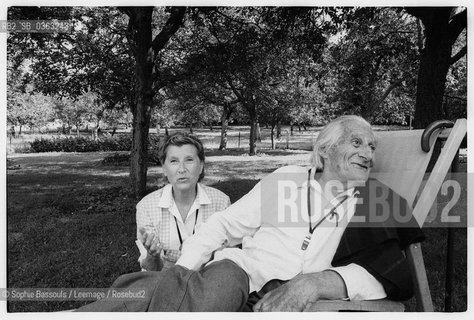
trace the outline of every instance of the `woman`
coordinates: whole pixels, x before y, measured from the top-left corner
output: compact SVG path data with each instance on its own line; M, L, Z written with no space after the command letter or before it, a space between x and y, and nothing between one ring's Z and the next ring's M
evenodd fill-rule
M167 137L159 149L159 157L164 173L168 180L169 184L143 198L137 205L137 244L141 253L139 260L142 270L153 271L158 271L174 264L179 257L182 243L190 236L214 213L226 209L230 204L229 197L217 189L199 183L204 176L204 163L205 159L203 145L197 137L184 133L177 133Z

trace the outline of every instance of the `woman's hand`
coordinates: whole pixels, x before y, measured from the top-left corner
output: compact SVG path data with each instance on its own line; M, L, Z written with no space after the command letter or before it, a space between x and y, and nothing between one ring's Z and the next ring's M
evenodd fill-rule
M139 231L138 240L142 242L144 246L147 251L147 255L141 264L142 268L143 268L149 271L154 271L161 270L162 266L162 262L160 258L160 254L162 250L162 245L159 240L159 237L152 232L148 233L144 228L140 228Z
M148 255L150 255L154 257L159 256L162 250L162 246L160 242L159 237L153 233L154 232L149 233L144 229L146 228L140 228L139 231L139 240L142 242L148 253Z

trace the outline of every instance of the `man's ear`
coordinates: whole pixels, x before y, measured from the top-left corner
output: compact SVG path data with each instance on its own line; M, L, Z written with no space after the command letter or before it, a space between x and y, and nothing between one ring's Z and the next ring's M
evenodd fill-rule
M329 156L328 151L328 147L326 146L322 146L320 147L319 148L319 154L323 159L327 159Z

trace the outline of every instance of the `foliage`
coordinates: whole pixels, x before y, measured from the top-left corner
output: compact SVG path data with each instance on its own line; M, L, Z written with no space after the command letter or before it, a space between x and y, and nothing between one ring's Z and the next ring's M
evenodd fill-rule
M129 135L118 135L120 136L102 138L98 140L94 140L87 137L61 137L49 139L43 138L36 139L30 143L32 152L84 152L107 151L129 151L131 146L131 139Z
M103 136L96 140L86 137L81 136L77 137L70 136L53 138L37 138L30 143L31 148L31 152L85 152L108 151L130 151L131 145L131 139L130 135L120 134L121 135L109 136ZM148 144L150 150L157 150L160 142L160 136L149 135ZM150 158L156 163L157 156L153 154Z
M459 59L456 63L452 65L448 72L446 80L446 86L443 104L443 109L447 120L454 120L460 118L467 118L467 59L465 55L463 58ZM454 46L454 51L459 52L466 43L466 30L460 36Z
M129 116L133 117L133 143L130 176L138 194L143 194L146 180L147 138L150 124L167 128L180 123L190 126L210 125L221 121L224 141L226 125L233 119L240 124L250 124L249 153L256 154L255 136L257 123L274 126L323 124L339 114L360 114L376 123L406 123L407 116L413 115L415 100L418 120L440 115L451 119L466 115L466 62L461 58L467 49L465 32L457 39L464 26L466 9L449 7L409 8L373 7L127 7L9 7L8 19L70 19L74 24L73 33L8 33L8 122L19 125L40 125L49 119L51 107L55 112L54 118L63 120L65 132L86 122L104 122L115 128ZM443 54L443 64L457 62L445 70L433 61L417 79L415 73L426 55L436 56L435 45L449 43L456 54L452 57ZM424 90L426 96L431 92L444 103L431 113L433 106L414 95ZM433 30L448 31L448 41L438 41L437 36L428 37ZM429 77L428 72L446 71L447 77ZM431 22L430 12L440 16ZM429 83L433 78L438 78L435 87ZM415 17L421 18L423 25Z
M328 98L330 102L338 108L338 113L352 113L359 114L372 121L384 120L390 123L404 123L405 117L411 113L410 108L400 107L413 105L415 90L415 77L418 61L416 20L396 8L367 7L358 9L351 14L344 27L328 48L324 70L330 70L324 78L327 85L334 87Z
M53 113L52 102L50 98L40 93L25 93L17 92L8 96L9 103L7 105L7 121L11 124L20 126L39 127L46 125L49 121L53 119Z
M35 92L32 85L24 82L25 78L24 66L20 66L16 69L13 69L12 62L8 61L7 75L9 79L7 86L7 120L9 124L21 126L27 125L31 127L35 126L40 127L44 125L53 119L53 111L51 99L41 93Z
M35 89L46 94L75 99L88 91L93 91L102 104L106 105L110 108L123 101L128 101L133 94L132 78L133 74L132 61L127 49L126 44L119 35L126 27L126 21L121 13L111 7L67 7L63 8L51 7L11 7L9 11L9 18L19 20L27 18L32 19L69 19L74 26L72 33L45 33L41 34L17 33L12 33L8 35L9 60L14 64L20 64L25 61L29 61L28 73L30 82L34 83Z

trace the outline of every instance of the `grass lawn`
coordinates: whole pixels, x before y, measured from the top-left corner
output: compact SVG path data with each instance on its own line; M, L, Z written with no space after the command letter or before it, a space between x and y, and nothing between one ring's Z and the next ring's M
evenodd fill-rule
M9 288L108 288L116 277L124 273L139 271L137 260L138 252L135 246L135 200L127 194L128 181L128 167L107 165L102 165L101 161L108 153L50 153L46 154L14 154L9 156L20 169L7 171L7 210L8 244L7 267ZM208 150L207 157L205 184L214 186L228 194L233 203L254 186L259 179L281 166L291 164L308 165L310 152L302 150L266 150L260 156L250 157L240 150L221 151ZM436 311L444 310L444 281L446 237L447 229L426 228L427 241L423 245L427 270ZM467 303L466 229L456 231L454 311L465 311ZM11 312L38 311L56 311L76 308L85 303L77 301L61 301L57 302L10 302L7 309ZM148 177L150 191L164 185L160 167L150 167ZM452 210L465 217L467 211L464 178L464 191L458 204ZM447 200L440 198L439 206L443 207ZM407 302L408 309L413 311L413 302ZM460 169L467 170L464 164Z

